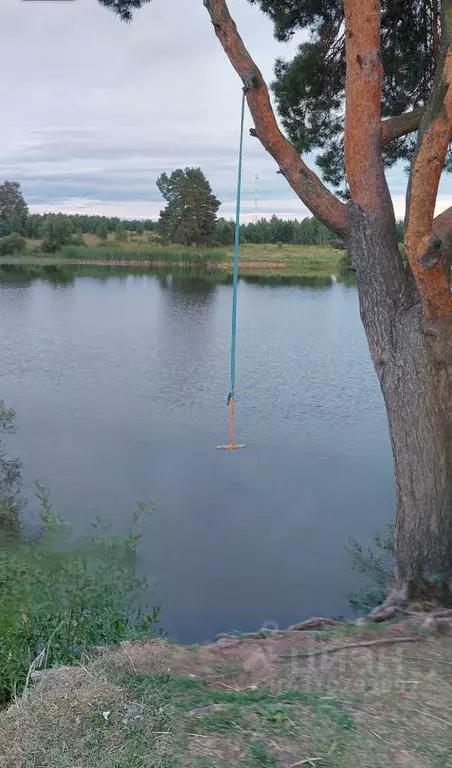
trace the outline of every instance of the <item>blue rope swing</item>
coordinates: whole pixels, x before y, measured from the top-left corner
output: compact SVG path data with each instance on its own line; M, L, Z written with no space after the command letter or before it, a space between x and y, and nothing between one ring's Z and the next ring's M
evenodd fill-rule
M217 447L221 450L234 450L245 448L245 444L236 444L234 437L235 395L236 363L237 312L238 281L239 273L240 227L241 196L242 178L243 152L244 124L246 93L253 83L253 76L251 72L245 79L242 98L240 126L240 134L238 166L234 237L233 270L232 311L231 334L231 350L230 369L231 383L228 397L229 417L229 444Z

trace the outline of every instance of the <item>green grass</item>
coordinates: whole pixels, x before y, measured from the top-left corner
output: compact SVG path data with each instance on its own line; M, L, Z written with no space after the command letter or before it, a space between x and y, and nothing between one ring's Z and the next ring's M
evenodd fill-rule
M85 247L75 246L66 246L55 254L43 254L36 250L35 240L25 255L0 258L0 264L37 265L90 263L94 265L120 265L132 268L143 267L150 268L158 266L194 268L208 268L227 275L232 275L232 247L205 249L182 249L172 246L163 246L159 244L151 244L140 238L124 243L109 240L105 245L97 243L92 236ZM240 254L240 272L242 276L256 277L261 276L281 278L328 278L341 272L341 264L342 252L326 246L260 245L242 244Z
M87 710L80 716L76 696L74 705L65 701L66 713L72 709L79 726L74 733L58 731L64 726L64 719L52 724L50 728L53 738L49 738L46 706L37 729L47 752L47 761L39 764L64 768L75 765L97 766L103 768L158 766L208 765L206 751L216 758L210 765L281 766L277 756L268 749L269 738L290 743L290 752L296 756L300 739L300 728L315 731L315 754L325 754L334 739L341 750L354 728L354 720L337 700L322 701L319 697L294 690L277 693L264 689L248 692L216 691L200 681L168 675L137 675L130 673L98 682L84 680L83 685L91 687ZM36 754L36 745L22 751L23 768L31 766ZM32 695L27 706L28 713L38 704ZM68 754L60 754L63 742ZM5 714L2 725L9 724ZM57 691L58 702L61 707L61 697Z
M150 261L160 263L188 265L198 264L202 265L210 263L214 264L222 262L225 258L225 254L222 250L205 249L197 251L193 249L181 249L167 248L155 246L137 249L114 247L108 245L104 247L65 246L54 255L57 260L69 261L96 262L101 261L106 263L127 262L145 263Z
M146 593L146 582L136 573L139 532L132 531L122 539L104 527L94 526L91 534L79 540L72 538L69 528L53 509L44 489L38 488L40 533L36 538L24 538L19 530L16 536L0 536L0 706L5 705L28 685L30 672L42 668L77 663L95 646L116 644L133 636L150 635L159 610L142 613L139 606ZM147 511L145 505L140 505L141 516Z

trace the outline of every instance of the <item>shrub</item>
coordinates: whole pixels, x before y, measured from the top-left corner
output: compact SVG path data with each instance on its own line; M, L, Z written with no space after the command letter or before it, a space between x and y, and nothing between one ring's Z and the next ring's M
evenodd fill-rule
M126 242L128 238L128 234L124 227L120 224L118 224L115 230L115 240L119 242Z
M162 244L162 237L158 234L154 232L149 232L146 239L149 244Z
M150 633L158 617L159 609L153 609L150 614L141 613L140 604L147 583L136 574L138 535L137 530L131 532L123 539L98 526L91 535L80 540L72 540L68 526L52 508L46 491L38 485L38 496L42 529L39 538L30 541L22 538L6 543L0 540L0 703L5 703L26 685L30 668L77 663L93 646L115 644L125 639ZM141 517L135 521L137 527L147 511L147 505L140 504Z
M355 611L368 612L382 603L386 596L387 589L394 576L394 524L390 524L384 536L376 533L373 547L364 548L353 538L349 538L349 544L346 548L352 559L352 567L356 570L370 578L370 583L365 584L361 589L349 593L349 603Z
M69 246L64 246L60 249L59 253L63 258L72 260L73 259L79 259L79 253L77 249L78 247L74 245L67 245Z
M345 250L345 245L343 240L339 239L334 239L334 238L328 240L328 245L334 249L339 250Z
M81 233L77 233L72 236L70 243L75 246L86 247L86 243Z
M17 255L24 252L26 248L26 241L24 237L17 233L12 233L4 237L0 238L0 256Z
M348 252L346 251L341 257L339 261L339 266L341 271L345 273L350 272L354 272L355 270L351 262L350 256Z
M20 530L19 513L19 495L22 481L21 472L21 462L16 458L12 458L5 452L2 437L6 434L11 434L15 432L15 411L8 407L0 399L0 537L18 536Z

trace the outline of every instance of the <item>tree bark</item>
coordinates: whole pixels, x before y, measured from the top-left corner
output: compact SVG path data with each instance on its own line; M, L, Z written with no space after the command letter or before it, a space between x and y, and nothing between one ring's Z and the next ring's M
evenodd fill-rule
M229 13L226 0L203 0L223 49L245 85L248 105L255 123L255 134L277 163L294 191L316 216L344 238L357 278L361 317L386 406L394 459L397 505L395 549L398 578L409 581L421 576L430 580L436 575L449 576L452 560L452 300L449 283L449 258L452 254L452 208L433 221L438 184L452 128L452 0L444 0L443 53L431 102L425 109L381 121L382 64L380 54L380 0L344 0L346 32L346 104L344 145L346 170L352 201L345 206L326 189L317 176L306 167L295 149L279 130L264 79L246 48ZM411 268L405 268L398 249L393 207L384 172L382 145L417 128L422 120L416 157L413 162L407 208L407 250Z
M438 574L445 578L451 573L452 552L452 320L447 318L430 322L425 321L416 287L410 275L401 273L391 236L385 236L384 223L379 216L364 213L356 203L350 203L348 248L357 277L361 317L386 406L394 463L397 503L396 534L395 538L397 578L410 581L422 576L430 580ZM395 265L391 274L380 269L382 263Z
M423 261L432 229L437 187L450 131L449 114L450 95L442 85L435 109L429 107L423 117L423 126L411 178L411 197L407 222L407 248L412 270L406 270L400 256L396 239L393 207L386 181L381 151L381 94L383 75L380 53L380 4L378 0L345 0L347 72L346 79L345 160L352 201L348 206L347 246L357 277L361 316L373 361L385 401L394 460L397 503L395 555L398 578L410 581L422 576L430 581L435 574L449 575L452 551L452 416L450 410L452 391L452 319L448 310L451 304L449 282L444 264L436 264L437 253L428 254L430 264ZM447 83L451 67L450 58L445 54L443 72Z
M438 189L447 151L452 138L452 0L444 0L442 7L442 31L441 54L432 91L421 122L416 151L412 164L407 192L405 223L405 244L408 258L419 290L425 319L452 317L452 299L450 284L449 242L444 242L436 236L432 236Z
M420 108L404 113L400 115L386 119L381 122L381 142L382 146L387 144L396 139L418 130L424 113L424 108Z

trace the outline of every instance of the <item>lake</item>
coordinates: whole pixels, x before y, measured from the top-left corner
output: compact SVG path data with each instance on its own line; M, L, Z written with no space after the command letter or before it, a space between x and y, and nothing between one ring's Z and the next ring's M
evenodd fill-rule
M170 636L185 643L205 640L224 630L254 630L264 624L283 627L313 615L351 615L346 593L358 582L345 547L350 534L365 544L393 518L395 504L390 447L383 402L361 326L355 287L328 280L315 284L260 280L240 282L238 304L236 436L248 449L232 453L215 451L216 445L227 442L231 285L195 276L128 274L118 270L48 270L44 276L12 269L0 273L0 398L17 409L19 432L7 444L23 461L28 516L33 510L33 484L36 477L49 488L54 506L82 534L97 517L111 522L120 533L130 526L138 500L154 499L155 509L141 541L141 565L155 586L155 601L165 606L160 622Z

